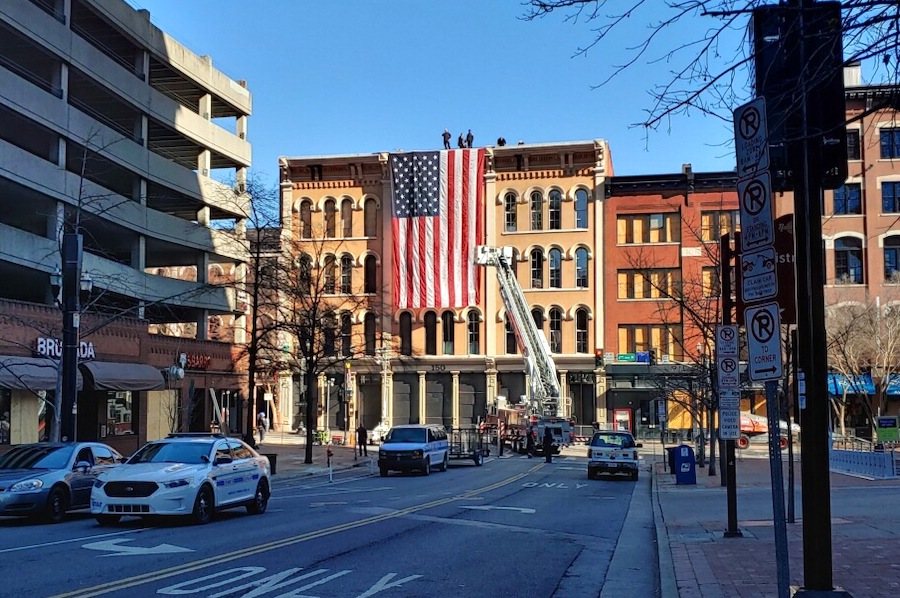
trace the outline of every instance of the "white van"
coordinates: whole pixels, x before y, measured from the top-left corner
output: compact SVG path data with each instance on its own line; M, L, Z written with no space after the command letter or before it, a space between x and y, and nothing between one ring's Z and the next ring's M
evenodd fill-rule
M428 476L434 466L446 472L449 459L449 447L447 434L443 426L430 424L424 425L411 424L392 427L385 437L379 451L378 465L381 477L387 476L389 471L406 471L419 470Z

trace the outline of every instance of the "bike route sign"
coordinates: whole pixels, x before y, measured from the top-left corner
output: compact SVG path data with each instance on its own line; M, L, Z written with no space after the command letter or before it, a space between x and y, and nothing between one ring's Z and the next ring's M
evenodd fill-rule
M778 303L771 302L757 306L745 309L745 323L747 330L747 334L749 358L749 379L756 381L775 380L782 377L782 358L780 328L780 316Z

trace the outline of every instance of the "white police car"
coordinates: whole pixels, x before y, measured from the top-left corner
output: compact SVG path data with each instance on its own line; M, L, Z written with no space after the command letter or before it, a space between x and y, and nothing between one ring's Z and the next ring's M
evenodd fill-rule
M259 454L241 440L214 434L172 434L166 438L149 442L118 467L98 476L91 493L91 511L101 525L116 524L122 516L187 516L194 524L208 523L216 510L244 505L249 513L258 514L265 512L270 494L270 466L268 458Z

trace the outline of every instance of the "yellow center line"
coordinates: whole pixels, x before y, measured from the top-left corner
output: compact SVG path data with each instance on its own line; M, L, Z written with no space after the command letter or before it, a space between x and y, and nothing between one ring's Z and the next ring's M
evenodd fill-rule
M227 553L156 571L150 572L87 588L56 595L51 598L89 598L168 578L202 569L210 566L224 563L331 535L352 529L400 517L420 511L444 505L454 501L471 499L473 496L497 489L516 481L543 467L543 463L535 466L527 471L490 485L455 496L436 500L396 511L349 522L248 548L244 548Z

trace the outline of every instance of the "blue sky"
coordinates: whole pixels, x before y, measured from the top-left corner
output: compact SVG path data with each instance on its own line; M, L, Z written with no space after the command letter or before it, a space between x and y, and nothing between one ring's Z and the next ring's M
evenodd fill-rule
M592 89L622 57L608 45L585 56L574 56L577 48L593 39L592 24L566 22L560 12L530 23L522 19L526 9L519 0L173 0L128 0L133 7L149 9L152 22L199 55L212 55L214 65L230 77L247 80L253 99L253 114L249 121L249 139L253 147L253 171L275 181L278 156L326 155L438 148L444 127L456 136L471 127L477 145L494 144L500 135L510 144L583 140L604 137L610 144L616 175L678 173L684 163L691 163L695 172L734 169L731 123L699 115L676 117L655 132L632 126L643 120L652 100L647 90L667 79L664 64L642 65L600 89ZM646 22L638 19L615 40L624 47L646 36ZM713 27L716 23L699 18L687 27Z

